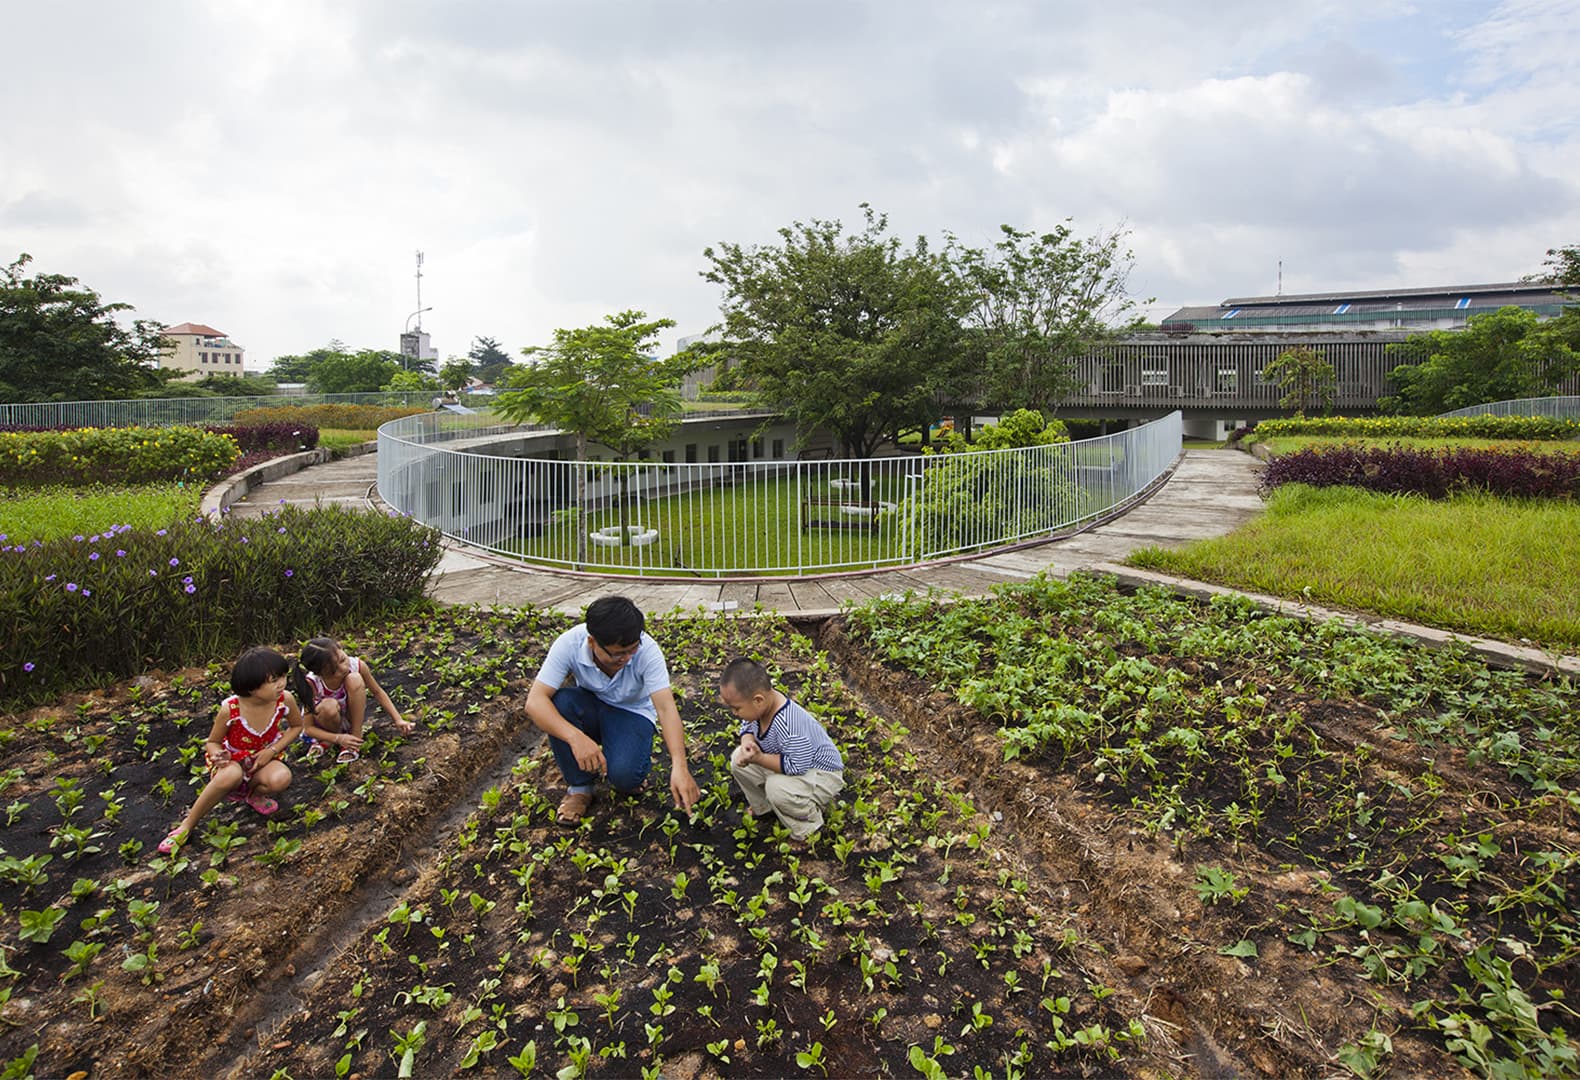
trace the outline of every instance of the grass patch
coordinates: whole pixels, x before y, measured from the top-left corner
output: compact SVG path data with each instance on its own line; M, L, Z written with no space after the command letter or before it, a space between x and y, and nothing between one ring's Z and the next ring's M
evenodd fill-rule
M1437 501L1339 488L1316 489L1292 483L1271 495L1266 514L1229 535L1174 550L1145 548L1131 555L1129 564L1244 589L1387 616L1461 632L1509 640L1527 639L1548 648L1580 653L1580 575L1580 504L1553 500L1503 500L1483 495L1465 495Z
M1352 436L1327 436L1295 435L1257 438L1253 433L1252 440L1276 455L1291 453L1309 447L1319 448L1358 444L1442 450L1460 448L1493 449L1502 451L1523 450L1539 453L1580 453L1580 441L1522 440L1467 438L1398 437L1383 439L1363 439Z
M319 446L336 451L348 449L376 439L377 435L376 429L319 429Z
M0 533L6 534L8 544L25 543L35 540L44 541L100 532L114 525L129 525L138 529L155 529L196 513L204 491L203 486L172 483L119 486L67 487L0 491Z

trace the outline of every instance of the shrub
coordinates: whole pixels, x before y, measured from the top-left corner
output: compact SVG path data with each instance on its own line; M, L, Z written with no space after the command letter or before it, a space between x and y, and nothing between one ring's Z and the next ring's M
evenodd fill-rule
M299 639L344 619L367 618L388 606L418 599L440 555L439 534L411 519L331 505L311 508L285 507L261 519L189 518L157 531L113 525L94 535L0 547L0 699L38 700L92 682L128 677L152 667L170 667L231 657L248 645Z
M309 406L284 406L242 410L236 413L233 421L239 424L281 423L294 425L309 424L319 429L372 430L394 419L431 411L421 407L336 404L321 404Z
M1548 454L1526 449L1501 450L1473 448L1421 449L1350 444L1332 447L1310 447L1272 459L1261 477L1263 495L1286 483L1301 483L1316 487L1344 485L1380 492L1417 494L1436 499L1461 491L1482 491L1501 496L1573 498L1580 494L1580 455Z
M227 435L209 433L193 427L89 428L24 433L0 432L0 485L32 486L97 483L132 484L166 481L199 481L225 473L235 461L240 451L235 440Z
M289 453L312 449L318 445L319 433L318 427L310 423L287 423L280 420L260 423L206 426L205 430L213 434L227 434L235 440L244 455L262 451Z
M923 460L927 478L921 494L908 496L898 511L903 527L923 554L940 553L1047 532L1080 517L1081 487L1075 482L1074 459L1067 446L1048 446L987 453L927 455Z
M1357 418L1353 417L1293 418L1263 420L1255 427L1258 437L1298 435L1359 437L1366 438L1464 438L1530 440L1566 439L1580 437L1580 421L1548 417L1488 416L1469 417L1424 417L1402 416Z

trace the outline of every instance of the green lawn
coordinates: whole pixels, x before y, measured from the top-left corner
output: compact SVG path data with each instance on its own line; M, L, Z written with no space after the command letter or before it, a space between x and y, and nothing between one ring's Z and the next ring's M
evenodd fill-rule
M1266 513L1229 535L1174 550L1142 549L1128 563L1214 583L1512 641L1523 639L1560 651L1580 651L1580 504L1561 500L1513 500L1473 494L1437 501L1337 487L1322 489L1290 484L1272 494Z
M130 525L137 528L158 528L197 512L205 487L169 483L118 487L107 486L86 488L69 487L0 491L0 530L11 544L98 533L115 525Z
M378 437L376 430L331 429L326 428L319 431L319 446L332 450L344 450L374 440Z

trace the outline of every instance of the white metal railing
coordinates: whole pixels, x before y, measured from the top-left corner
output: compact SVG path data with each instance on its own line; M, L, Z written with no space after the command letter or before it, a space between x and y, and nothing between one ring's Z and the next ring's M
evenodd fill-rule
M1484 415L1501 416L1538 416L1560 418L1580 418L1580 396L1551 396L1547 397L1513 399L1467 407L1440 414L1444 417L1467 417Z
M160 398L68 402L0 403L0 426L33 427L93 427L164 426L227 422L241 411L255 408L312 406L322 404L368 404L390 406L429 406L434 392L392 392L341 394L290 394L247 396Z
M544 427L502 426L483 417L436 413L393 420L379 428L377 461L379 494L389 505L467 544L546 566L629 574L674 576L793 575L910 564L1000 546L1069 528L1112 510L1137 496L1170 468L1181 452L1181 415L1177 412L1149 424L1107 436L1051 446L958 454L847 460L763 460L699 463L565 461L490 453L487 447L509 436L550 432Z

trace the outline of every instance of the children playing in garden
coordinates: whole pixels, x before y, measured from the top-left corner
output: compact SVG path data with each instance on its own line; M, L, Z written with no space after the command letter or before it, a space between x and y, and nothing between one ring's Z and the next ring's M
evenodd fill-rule
M337 761L343 764L357 760L360 750L369 694L373 697L401 734L410 734L416 725L404 719L365 661L350 656L330 637L317 637L308 641L301 649L293 677L293 686L303 703L306 735L310 743L309 759L318 758L330 745L338 749Z
M740 742L731 755L731 771L745 795L751 813L759 817L771 812L788 828L794 841L805 843L823 826L823 812L843 787L844 759L820 723L799 705L773 686L769 673L758 661L739 657L726 666L720 680L720 696L724 704L740 722Z
M292 773L277 756L301 734L303 721L295 698L285 689L290 665L284 656L269 648L254 648L243 653L234 666L231 679L233 694L220 703L204 749L211 777L182 821L158 845L159 852L168 854L187 837L209 810L226 797L242 801L262 815L272 814L279 806L272 796L284 790L292 781Z

